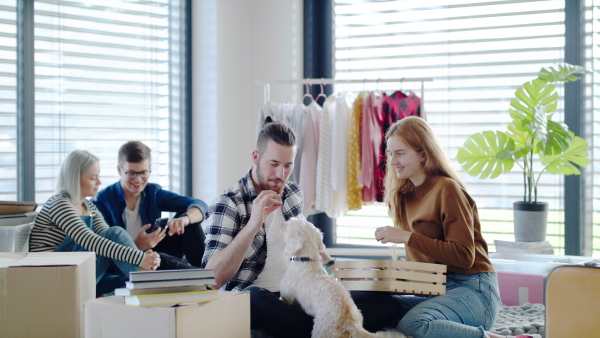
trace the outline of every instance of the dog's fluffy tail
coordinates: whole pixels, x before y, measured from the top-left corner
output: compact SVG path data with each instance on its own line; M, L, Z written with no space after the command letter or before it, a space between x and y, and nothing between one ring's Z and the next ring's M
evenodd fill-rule
M406 338L406 336L400 332L395 330L387 330L385 331L379 331L373 335L373 337L384 338Z
M395 330L391 330L379 331L375 333L372 333L366 330L361 327L356 331L352 332L348 332L348 337L353 337L353 338L357 337L364 338L407 338L405 335Z

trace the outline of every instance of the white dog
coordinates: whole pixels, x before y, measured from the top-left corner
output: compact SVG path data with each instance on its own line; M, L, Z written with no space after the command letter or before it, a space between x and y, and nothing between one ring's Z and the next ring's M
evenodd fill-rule
M297 305L306 313L314 318L314 324L312 332L312 338L357 337L406 337L398 332L380 332L373 334L367 331L362 327L363 317L353 301L349 293L342 285L326 272L320 261L320 252L325 250L321 232L309 222L294 217L282 225L281 232L282 239L285 243L285 253L290 256L287 270L280 284L281 297L286 303ZM291 257L296 257L293 261Z

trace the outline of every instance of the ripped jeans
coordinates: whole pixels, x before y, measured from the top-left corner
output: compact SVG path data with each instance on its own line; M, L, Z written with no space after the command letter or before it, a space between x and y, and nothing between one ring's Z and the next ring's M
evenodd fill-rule
M452 274L447 275L446 295L425 297L398 295L394 296L400 307L400 321L396 329L406 335L415 338L440 337L449 338L480 338L485 337L485 331L491 329L497 317L501 304L499 293L497 273L477 273L472 275Z

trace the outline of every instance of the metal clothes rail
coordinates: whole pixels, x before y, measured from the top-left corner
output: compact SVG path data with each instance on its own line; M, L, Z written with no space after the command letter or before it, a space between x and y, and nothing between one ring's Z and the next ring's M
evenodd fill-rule
M278 84L291 84L314 85L352 84L353 83L382 83L397 82L401 87L404 82L414 83L415 82L420 82L421 86L421 91L420 95L421 101L421 113L423 118L426 118L424 106L425 99L425 93L424 82L433 82L433 78L394 78L390 79L386 78L368 79L351 79L339 80L328 78L307 78L303 79L275 80L271 82L260 80L255 81L255 85L263 85L264 101L266 103L270 101L270 89L271 83Z

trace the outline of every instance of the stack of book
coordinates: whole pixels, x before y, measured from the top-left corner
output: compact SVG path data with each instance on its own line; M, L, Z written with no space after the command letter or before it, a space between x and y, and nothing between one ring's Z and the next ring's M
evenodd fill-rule
M114 290L116 296L124 296L124 303L128 305L142 306L171 305L186 303L201 302L216 300L218 299L218 290L212 290L207 287L216 283L212 269L183 269L179 270L169 270L147 271L130 272L130 278L125 287Z

